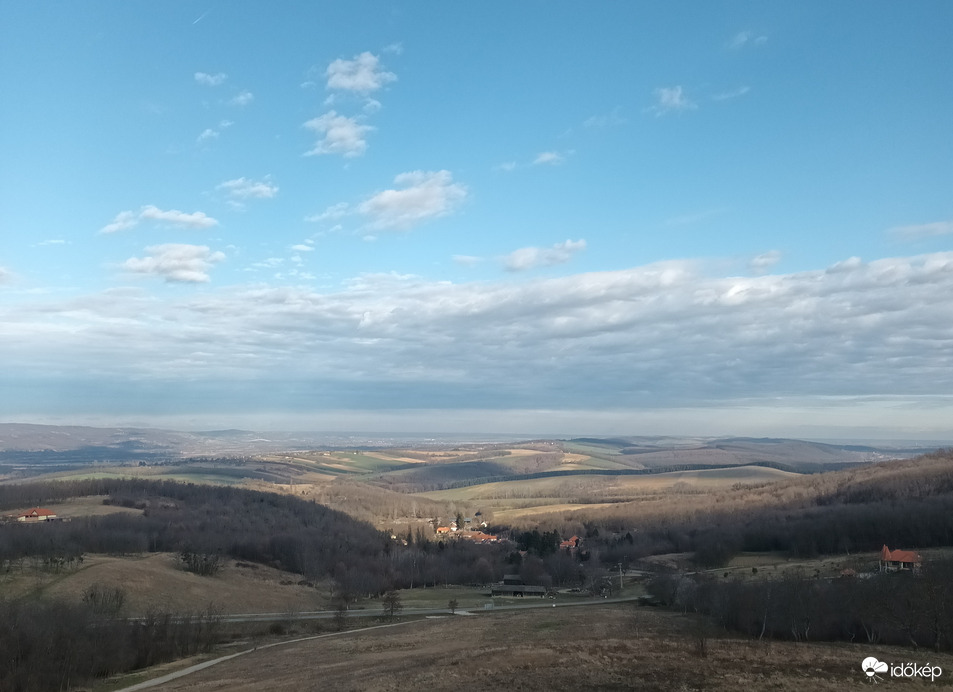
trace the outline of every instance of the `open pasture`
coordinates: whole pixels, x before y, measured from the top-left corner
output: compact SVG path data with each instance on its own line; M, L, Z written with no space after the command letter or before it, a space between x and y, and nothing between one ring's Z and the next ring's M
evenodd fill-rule
M316 588L299 584L302 575L285 572L263 565L226 560L222 569L215 576L200 576L181 569L177 556L169 553L152 553L144 555L122 557L87 553L80 567L49 571L34 566L28 561L0 574L0 590L9 598L28 597L54 598L79 604L86 590L94 586L124 589L126 596L123 614L133 616L144 615L151 611L184 613L202 611L211 606L220 613L294 612L327 608L329 589L322 583Z
M158 692L255 692L266 687L277 692L316 689L370 692L386 690L579 690L583 689L708 690L771 689L781 692L838 691L862 685L866 680L859 664L867 655L888 661L910 661L910 650L874 645L773 642L724 637L704 629L692 618L628 604L611 604L439 618L307 640L250 653L154 688ZM947 671L953 668L953 656L931 653L922 657ZM933 682L904 681L903 689L935 689Z

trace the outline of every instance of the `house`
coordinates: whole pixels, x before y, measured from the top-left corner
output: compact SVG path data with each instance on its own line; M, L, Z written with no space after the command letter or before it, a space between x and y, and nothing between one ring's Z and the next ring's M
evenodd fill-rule
M538 586L526 585L518 575L505 575L502 582L494 585L491 589L491 596L510 596L519 597L532 596L545 597L547 591L546 587Z
M483 544L490 543L494 543L500 541L497 536L477 531L466 531L461 534L462 538L470 540L474 542Z
M561 542L559 545L560 550L567 550L574 554L579 544L581 539L575 535L570 538Z
M446 535L451 533L451 527L443 526L439 526L441 527L437 527L436 531L437 535Z
M879 566L881 572L911 571L918 572L922 564L922 559L918 552L903 550L895 550L891 551L886 545L883 545L880 556Z
M53 511L42 508L33 508L17 516L17 521L32 523L56 519L57 515Z

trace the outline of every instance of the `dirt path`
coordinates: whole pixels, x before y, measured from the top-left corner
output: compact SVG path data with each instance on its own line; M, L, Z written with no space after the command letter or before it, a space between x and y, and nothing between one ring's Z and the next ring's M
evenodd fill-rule
M157 686L189 675L206 669L213 666L250 653L275 647L286 646L312 640L364 632L371 630L401 626L421 622L418 620L409 621L368 627L352 630L317 635L263 645L203 662L169 674L117 690L117 692L135 692Z

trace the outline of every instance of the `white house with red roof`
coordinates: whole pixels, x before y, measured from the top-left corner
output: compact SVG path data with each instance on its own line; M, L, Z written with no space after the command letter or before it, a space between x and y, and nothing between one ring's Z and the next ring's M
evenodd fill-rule
M895 550L891 551L886 545L883 545L880 556L880 572L911 571L918 571L922 564L922 558L919 553L914 551L902 550Z
M31 522L29 523L44 521L48 521L56 518L57 516L54 511L42 508L32 508L26 512L18 515L17 517L17 521L22 522Z

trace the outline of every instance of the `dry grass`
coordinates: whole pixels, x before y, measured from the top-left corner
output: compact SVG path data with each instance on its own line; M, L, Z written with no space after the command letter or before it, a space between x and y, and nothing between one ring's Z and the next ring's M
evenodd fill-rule
M886 647L813 643L761 642L730 638L700 639L693 620L665 612L618 605L542 610L426 620L397 627L311 640L251 653L153 689L162 692L238 692L320 690L376 692L387 690L625 690L775 690L789 692L845 690L866 682L859 663L869 655L890 662L915 660L953 670L953 657ZM903 683L904 689L933 689L933 683Z
M581 510L609 509L621 502L637 499L644 502L654 500L668 506L674 497L689 496L702 492L729 491L737 486L755 485L797 478L798 474L765 467L748 466L724 469L698 470L634 476L558 476L524 480L495 482L452 489L419 493L419 497L444 501L480 503L481 509L493 512L494 521L507 521Z
M88 555L78 569L52 573L26 568L0 576L0 591L9 598L33 595L79 603L85 590L91 586L120 587L126 591L125 615L142 615L152 610L163 612L198 612L212 605L223 613L288 612L326 608L328 589L297 585L302 576L259 565L240 568L234 560L227 560L226 565L215 577L200 576L180 570L176 556L168 553L156 553L141 557L116 557L101 555Z

